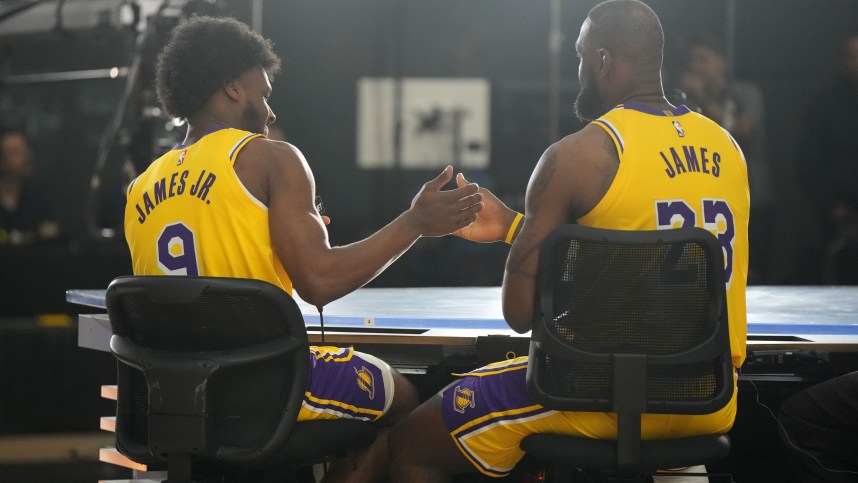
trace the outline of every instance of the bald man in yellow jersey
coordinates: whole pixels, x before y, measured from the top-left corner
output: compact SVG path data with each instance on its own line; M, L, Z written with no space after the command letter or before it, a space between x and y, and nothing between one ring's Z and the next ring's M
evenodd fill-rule
M737 369L745 358L746 317L745 298L748 258L749 195L746 165L740 149L728 133L712 121L682 106L673 106L665 99L661 78L664 37L657 14L638 0L613 0L594 6L583 24L576 44L581 90L575 105L579 117L593 122L551 146L539 160L527 188L525 218L507 208L491 194L482 189L486 205L476 223L457 233L464 238L485 242L514 239L506 266L503 288L503 312L510 327L521 333L531 329L540 241L558 225L569 223L620 230L648 230L692 226L707 228L721 243L724 253L732 358ZM614 414L551 411L535 403L527 392L525 381L527 357L492 364L464 375L397 424L392 435L394 481L412 483L448 481L451 475L478 471L495 478L507 475L524 454L518 446L527 434L549 432L603 439L616 438L616 419ZM725 408L707 416L645 414L642 426L643 439L723 433L732 427L736 410L736 395Z
M308 302L319 307L366 284L423 236L442 236L472 223L483 206L477 186L469 183L445 192L439 189L453 178L450 166L422 188L407 211L370 237L347 246L330 247L324 221L314 204L315 188L312 171L300 151L290 144L267 139L268 126L277 119L266 101L273 91L268 77L278 70L281 62L273 51L273 45L240 22L226 18L195 17L176 28L157 61L157 92L168 114L188 121L185 140L156 161L129 186L125 217L125 230L135 274L238 277L265 280L292 294L293 288ZM407 380L377 358L348 348L310 347L311 374L298 420L352 418L388 425L405 416L417 403L416 391ZM324 477L331 482L381 481L388 470L387 432L381 432L373 444L337 465Z

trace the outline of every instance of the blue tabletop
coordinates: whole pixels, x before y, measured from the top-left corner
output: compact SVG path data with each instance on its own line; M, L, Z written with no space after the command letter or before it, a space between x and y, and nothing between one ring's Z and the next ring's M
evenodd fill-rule
M501 312L501 287L461 287L457 288L363 288L324 307L324 321L326 326L378 328L447 329L464 328L490 331L508 329ZM826 286L752 286L747 289L748 334L783 334L858 335L858 287ZM69 302L104 309L104 290L69 290L66 297ZM319 315L315 307L296 297L308 325L318 325Z

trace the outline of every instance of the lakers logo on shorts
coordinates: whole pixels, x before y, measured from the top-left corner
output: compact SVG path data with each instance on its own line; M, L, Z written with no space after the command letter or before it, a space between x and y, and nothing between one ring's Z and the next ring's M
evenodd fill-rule
M453 400L454 406L454 410L460 413L464 414L467 407L474 408L475 406L475 394L471 388L464 388L464 389L457 385L455 389L455 392Z
M373 401L375 393L374 376L365 366L361 366L361 369L354 368L355 372L357 376L356 381L358 386L361 390L366 391L369 395L369 399Z

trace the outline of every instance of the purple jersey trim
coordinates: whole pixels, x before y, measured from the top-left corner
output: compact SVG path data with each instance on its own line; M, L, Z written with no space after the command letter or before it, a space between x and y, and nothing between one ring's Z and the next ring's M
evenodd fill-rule
M685 105L680 105L671 109L672 110L667 111L655 108L639 103L629 103L625 104L622 104L616 107L620 109L628 109L659 116L679 116L691 112L690 108Z
M127 189L127 195L130 196L130 194L134 186L138 180L139 179L139 175L132 180Z
M547 413L553 411L540 406L539 406L529 411L508 415L502 415L496 416L473 426L463 431L452 433L456 438L460 439L487 426L495 424L501 421L517 420L529 418L536 415Z
M616 130L613 125L606 121L602 119L597 119L592 121L601 125L608 129L612 133L614 137L617 141L620 149L620 153L624 153L624 142L622 138Z
M262 135L251 133L242 138L236 143L232 149L229 154L229 159L234 163L234 157L238 149L243 146L243 145L248 139Z
M527 360L522 361L501 366L496 366L482 367L469 372L462 375L465 376L487 373L491 373L501 371L507 371L522 367L526 368L527 364Z
M322 403L310 400L305 397L303 401L304 405L315 410L314 412L324 412L340 414L345 418L366 421L373 421L378 419L379 415L357 410L352 410L333 403Z

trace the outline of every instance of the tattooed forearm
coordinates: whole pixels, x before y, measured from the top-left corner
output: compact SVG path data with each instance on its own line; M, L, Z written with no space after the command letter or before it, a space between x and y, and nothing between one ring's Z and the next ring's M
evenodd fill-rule
M537 275L535 269L529 269L526 267L527 263L532 257L537 255L541 240L537 240L533 233L524 233L524 229L520 235L521 239L516 240L516 246L511 252L508 259L506 269L508 273L521 275L527 278L535 279Z
M510 274L514 274L532 280L536 280L537 276L537 272L523 269L520 263L516 263L514 268L511 260L509 261L511 262L507 267L507 272Z

